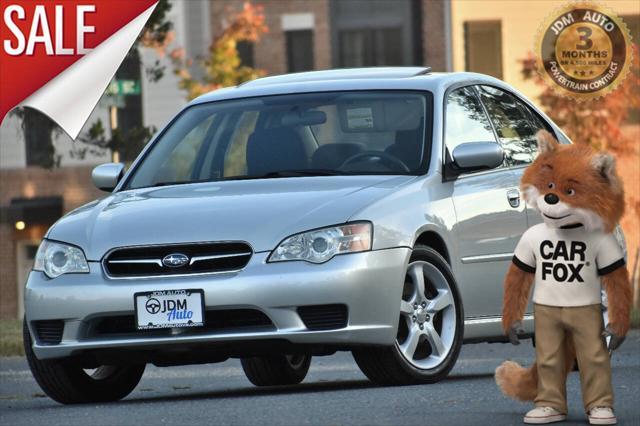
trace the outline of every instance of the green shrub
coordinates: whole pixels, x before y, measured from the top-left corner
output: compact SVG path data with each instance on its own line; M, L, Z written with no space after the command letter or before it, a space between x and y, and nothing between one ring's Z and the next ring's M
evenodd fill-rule
M15 319L13 320L0 320L0 356L24 356L24 350L22 340L22 321Z

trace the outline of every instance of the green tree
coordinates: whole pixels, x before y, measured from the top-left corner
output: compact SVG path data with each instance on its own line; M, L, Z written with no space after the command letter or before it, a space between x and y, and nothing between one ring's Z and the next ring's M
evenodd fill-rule
M245 2L242 9L238 12L230 12L227 20L228 24L213 40L206 58L195 61L185 58L185 51L182 47L174 50L169 54L174 66L174 72L180 78L179 87L187 91L187 98L190 100L210 91L225 87L237 85L264 75L265 71L244 65L241 61L237 46L239 42L257 43L262 35L268 31L262 6ZM202 67L203 71L201 79L194 76L190 70L194 65Z

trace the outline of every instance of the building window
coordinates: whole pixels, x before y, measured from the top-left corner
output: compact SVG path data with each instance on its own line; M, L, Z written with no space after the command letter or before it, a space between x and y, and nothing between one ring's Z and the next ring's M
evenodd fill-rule
M255 66L254 55L254 43L247 41L239 41L236 46L242 66L253 67Z
M477 72L493 76L502 80L503 73L502 68L502 54L501 21L468 21L464 23L465 46L465 66L466 71Z
M421 1L417 0L332 0L330 4L331 17L332 47L333 65L339 67L422 65Z
M26 107L17 112L22 120L22 127L24 132L26 155L26 162L27 166L39 166L45 168L52 168L58 165L59 158L56 158L55 151L53 144L53 138L60 130L56 123L46 115L37 110Z
M633 15L622 15L621 18L628 28L630 32L631 36L632 42L636 44L640 41L639 39L640 35L640 15L637 14Z
M314 68L313 32L312 30L298 30L294 31L286 31L286 42L287 62L288 72L297 72L313 70Z
M339 35L339 45L340 53L339 66L344 67L379 66L385 65L390 66L399 65L403 65L403 61L402 50L397 48L402 44L402 28L385 28L383 29L373 29L351 30L341 31Z

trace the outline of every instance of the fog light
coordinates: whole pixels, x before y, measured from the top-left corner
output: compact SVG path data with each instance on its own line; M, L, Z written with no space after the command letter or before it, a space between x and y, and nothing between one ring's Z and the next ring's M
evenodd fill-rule
M25 222L21 220L16 222L15 223L15 228L20 231L24 230L26 226Z

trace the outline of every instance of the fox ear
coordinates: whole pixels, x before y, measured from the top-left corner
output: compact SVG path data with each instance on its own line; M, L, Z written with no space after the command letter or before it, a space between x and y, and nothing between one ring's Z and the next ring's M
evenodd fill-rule
M591 163L592 165L600 175L610 183L615 183L617 180L617 176L615 166L615 158L611 154L604 152L600 152L593 157Z
M558 142L552 134L545 130L539 130L536 135L539 153L542 154L549 152L554 152L558 146Z

